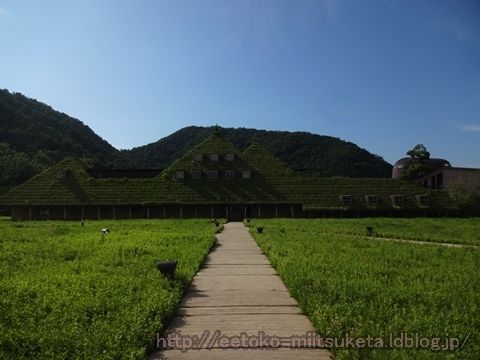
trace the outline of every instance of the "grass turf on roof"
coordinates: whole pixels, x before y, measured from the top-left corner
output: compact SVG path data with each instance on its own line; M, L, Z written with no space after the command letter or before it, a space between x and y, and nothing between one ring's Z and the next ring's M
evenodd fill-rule
M232 144L227 141L220 135L216 133L213 134L191 150L186 153L161 173L159 176L166 179L173 177L176 170L183 170L187 172L187 177L194 170L200 170L205 174L211 170L225 171L226 170L239 170L248 169L249 165L244 162L239 151ZM234 161L228 161L224 158L226 154L234 154ZM202 161L195 161L193 157L197 154L201 154L204 155ZM212 161L209 157L210 154L218 154L219 158L218 161Z
M84 163L71 159L66 159L14 189L0 198L0 204L9 205L111 205L160 204L253 203L291 203L302 204L305 209L395 209L392 202L391 195L399 194L404 196L405 202L400 208L405 209L420 209L415 196L428 193L430 197L429 208L456 208L446 192L428 190L406 181L378 178L359 179L355 178L315 178L299 176L271 154L257 144L253 144L242 153L218 134L213 134L172 164L155 178L123 178L97 179L90 176L85 170ZM352 204L346 207L340 200L340 195L352 195ZM237 176L233 179L225 179L224 171L229 169L238 171ZM239 170L252 169L252 179L242 179ZM377 195L377 205L371 205L366 203L365 195ZM219 179L209 179L207 175L209 170L218 170L221 174ZM183 170L187 173L185 179L177 180L173 177L176 170ZM190 175L193 170L200 170L204 173L201 179L193 179ZM67 170L67 175L65 179L56 178L58 170ZM219 161L211 161L207 156L213 153L220 155ZM194 154L205 154L203 161L194 161ZM228 152L235 155L234 161L226 161L225 156Z
M258 144L254 143L247 148L242 155L246 163L248 163L252 168L261 173L264 177L269 178L299 177L299 175L292 170L287 167L282 161L275 157L273 155Z

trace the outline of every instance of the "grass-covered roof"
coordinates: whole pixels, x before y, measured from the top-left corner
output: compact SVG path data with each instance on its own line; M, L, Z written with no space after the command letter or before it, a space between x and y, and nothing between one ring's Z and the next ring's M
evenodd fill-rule
M83 163L73 159L66 159L49 169L0 197L0 205L13 206L36 205L110 205L161 204L264 203L288 203L301 204L307 209L339 209L347 207L353 209L375 208L380 209L394 209L391 195L403 195L404 201L402 208L419 208L417 196L429 193L430 207L451 208L453 205L447 193L429 190L411 183L399 180L376 178L359 179L355 178L317 178L300 176L288 168L280 161L257 144L253 144L242 153L216 132L176 161L155 178L122 178L100 179L91 177L87 172ZM377 195L377 205L367 204L365 195ZM352 200L350 205L345 205L340 199L340 195L350 195ZM228 170L235 170L235 177L227 179L224 174ZM208 173L213 170L218 171L218 178L212 180ZM243 178L241 173L246 170L251 170L251 178ZM176 179L176 171L184 171L184 179ZM212 161L209 154L219 154L218 161ZM199 179L192 176L194 171L202 173ZM201 161L194 157L198 154L204 155ZM233 158L227 159L226 154L233 154Z

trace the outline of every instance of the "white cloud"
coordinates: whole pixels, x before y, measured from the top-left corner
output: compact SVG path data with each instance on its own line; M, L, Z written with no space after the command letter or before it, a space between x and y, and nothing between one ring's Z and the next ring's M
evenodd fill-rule
M474 124L462 124L458 127L460 127L460 130L467 132L480 132L480 125Z
M5 9L1 7L0 8L0 17L6 16L10 15L10 12Z

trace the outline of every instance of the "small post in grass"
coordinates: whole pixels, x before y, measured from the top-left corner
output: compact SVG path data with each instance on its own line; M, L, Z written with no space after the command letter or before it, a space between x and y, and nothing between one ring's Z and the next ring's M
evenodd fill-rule
M164 261L156 260L155 263L157 270L162 274L170 278L171 278L175 275L174 274L177 264L177 260L170 260Z
M367 226L366 229L366 233L368 237L372 237L374 234L374 228L371 226Z

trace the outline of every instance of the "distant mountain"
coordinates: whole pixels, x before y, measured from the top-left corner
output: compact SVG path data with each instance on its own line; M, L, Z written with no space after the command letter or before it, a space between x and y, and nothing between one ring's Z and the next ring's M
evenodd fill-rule
M244 150L253 142L259 143L293 169L305 175L314 176L376 177L391 177L392 166L377 155L374 155L352 143L341 140L337 138L302 132L272 131L241 128L220 128L219 131L232 143L239 149ZM137 167L160 168L166 167L182 154L193 147L212 133L214 127L204 127L190 126L182 129L154 143L120 152L122 160L117 163L120 167L123 163L128 167Z
M128 150L117 150L80 121L53 109L48 105L26 97L19 93L11 93L7 90L0 90L0 193L21 183L51 165L69 156L80 158L96 167L116 168L165 168L185 152L203 140L213 131L213 127L186 127L154 143ZM392 167L380 157L372 154L352 143L331 137L302 132L271 131L241 128L219 128L220 132L239 149L245 149L253 142L257 142L283 161L291 168L305 175L314 176L380 177L390 177Z
M33 99L30 99L19 93L11 93L6 90L0 90L0 141L8 144L14 150L37 156L39 151L51 161L59 161L67 155L82 157L108 156L117 152L115 148L96 134L87 126L80 121L60 112L56 111L49 106Z
M19 93L11 93L7 90L0 90L0 193L5 190L26 180L45 168L61 160L67 156L72 156L85 159L100 164L118 152L114 147L97 135L87 126L80 121L60 112L53 110L50 106L26 97Z

